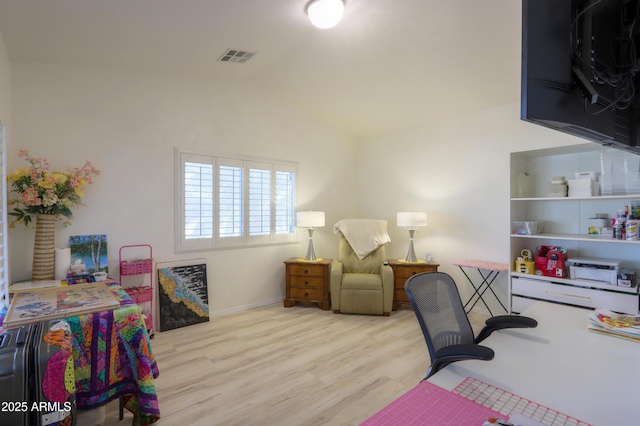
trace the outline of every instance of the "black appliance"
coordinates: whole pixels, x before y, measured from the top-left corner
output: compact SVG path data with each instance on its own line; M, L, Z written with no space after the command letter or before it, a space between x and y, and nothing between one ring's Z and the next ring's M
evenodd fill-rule
M74 381L73 372L73 357L69 362L70 346L70 330L60 326L65 324L64 320L52 320L0 331L0 425L25 426L76 425L75 384L65 382ZM58 337L65 333L68 338L66 343Z
M640 0L523 0L522 15L522 52L521 119L602 144L640 153L640 80L637 74L640 69L640 21Z
M30 403L32 399L30 385L33 381L33 343L37 325L28 325L0 332L0 404L0 423L8 425L25 426L30 425L31 411Z

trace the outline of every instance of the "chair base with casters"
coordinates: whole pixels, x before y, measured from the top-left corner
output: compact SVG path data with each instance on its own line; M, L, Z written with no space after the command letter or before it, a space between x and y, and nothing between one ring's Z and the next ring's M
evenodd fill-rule
M418 320L429 351L431 364L423 380L428 378L451 363L466 360L483 360L488 361L494 359L494 351L490 348L478 344L489 336L493 331L510 328L533 328L537 326L537 322L531 318L514 315L505 315L489 318L480 332L475 336L464 308L456 285L451 276L442 272L426 272L417 274L409 278L405 284L405 290Z

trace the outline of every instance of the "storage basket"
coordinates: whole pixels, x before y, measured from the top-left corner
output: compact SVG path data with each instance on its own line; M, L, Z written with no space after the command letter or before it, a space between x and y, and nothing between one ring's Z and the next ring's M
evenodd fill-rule
M542 222L538 221L514 221L513 224L512 234L517 235L536 235L542 233Z
M120 273L123 275L129 275L146 274L152 272L152 260L143 260L141 261L122 261L120 264Z
M151 301L152 297L152 288L147 286L145 287L134 287L126 288L127 293L134 301L137 304Z
M522 273L530 274L534 274L535 272L535 262L533 261L522 261L516 260L515 263L515 272ZM545 266L546 264L546 257L545 259Z

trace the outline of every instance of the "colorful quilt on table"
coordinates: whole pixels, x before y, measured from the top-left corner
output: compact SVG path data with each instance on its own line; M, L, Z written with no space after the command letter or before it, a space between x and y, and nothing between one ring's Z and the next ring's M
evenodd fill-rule
M150 340L139 308L120 286L112 285L111 290L121 303L120 309L68 318L74 338L73 349L75 359L76 399L78 409L91 409L99 407L122 396L124 400L124 406L134 414L134 425L154 424L160 417L158 402L154 381L159 375L159 370L151 348Z

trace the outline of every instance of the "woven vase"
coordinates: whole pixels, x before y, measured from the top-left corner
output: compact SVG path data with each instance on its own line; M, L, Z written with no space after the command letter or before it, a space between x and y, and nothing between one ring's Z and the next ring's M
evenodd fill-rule
M36 218L36 225L32 272L32 280L54 280L54 275L55 261L54 257L55 235L55 227L57 219L57 215L39 214Z

